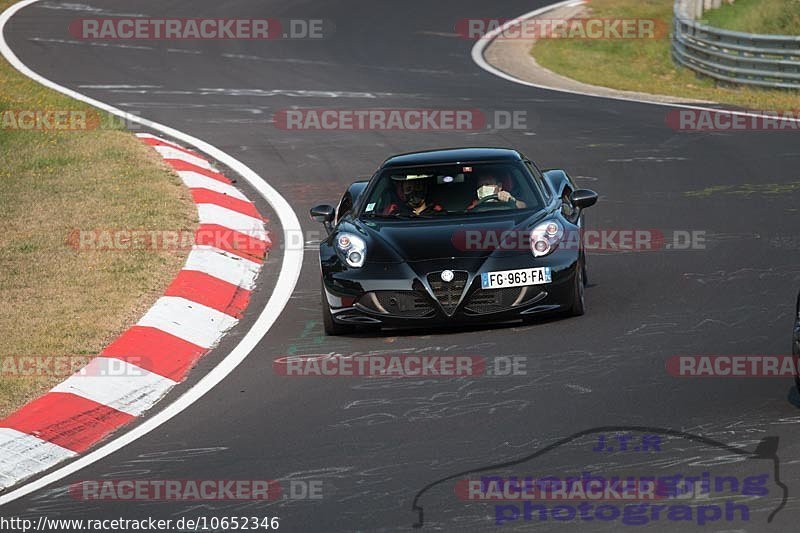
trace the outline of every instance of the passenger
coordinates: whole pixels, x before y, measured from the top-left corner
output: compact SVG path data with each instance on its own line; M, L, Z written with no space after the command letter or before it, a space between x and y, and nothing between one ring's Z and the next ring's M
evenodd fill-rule
M388 215L400 214L401 215L426 215L444 213L444 208L435 202L431 203L428 198L430 176L401 176L392 178L396 183L395 191L399 201L391 203L384 209L383 214Z

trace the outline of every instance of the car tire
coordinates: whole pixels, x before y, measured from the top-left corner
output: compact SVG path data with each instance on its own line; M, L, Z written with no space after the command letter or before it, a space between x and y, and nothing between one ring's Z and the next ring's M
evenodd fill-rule
M573 296L573 301L570 309L568 313L572 317L585 315L585 293L584 270L583 263L576 268Z
M586 287L588 286L588 276L586 264L584 259L582 266L583 285Z
M353 326L343 325L335 322L325 295L324 283L321 288L321 301L323 320L323 325L326 335L331 336L337 336L349 333L354 330Z

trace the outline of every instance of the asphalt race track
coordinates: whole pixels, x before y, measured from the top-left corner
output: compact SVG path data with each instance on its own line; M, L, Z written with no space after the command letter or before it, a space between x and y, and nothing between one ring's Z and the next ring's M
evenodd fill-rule
M277 516L286 531L383 531L409 528L419 519L412 506L416 494L429 484L453 474L520 458L569 435L601 426L643 426L681 431L752 449L763 437L777 437L781 480L788 488L788 500L769 526L763 509L756 504L749 524L715 524L719 529L790 531L798 522L800 412L786 401L790 379L680 379L666 373L665 359L676 354L789 354L794 305L800 280L800 145L796 132L679 133L666 126L667 107L570 95L512 84L480 69L469 57L473 42L455 35L455 21L469 17L513 18L548 1L368 1L312 0L291 3L268 0L89 0L105 16L136 13L154 17L322 19L335 22L335 34L323 40L138 42L135 47L77 41L68 32L69 21L87 14L56 0L26 7L10 21L5 36L20 59L41 75L87 95L209 141L253 168L291 203L307 232L303 271L289 306L255 351L222 383L186 411L143 438L79 472L1 508L4 516L58 516L62 518L125 518L246 515ZM590 254L587 314L580 318L450 331L410 331L325 338L319 308L319 265L315 250L322 228L306 216L312 205L335 202L353 179L370 175L389 154L456 145L516 147L545 168L566 168L581 185L599 192L600 200L587 217L589 228L705 231L705 249ZM272 360L285 355L383 353L482 355L488 359L527 356L527 375L442 379L295 378L275 375ZM274 126L272 114L291 107L466 109L525 111L528 129L463 132L360 131L285 131ZM169 502L79 501L66 494L70 482L105 478L322 480L323 498L314 500ZM492 515L473 514L451 493L425 505L425 529L477 531L494 528ZM166 402L214 365L244 333L267 298L281 262L281 247L275 246L246 319ZM658 460L679 464L687 450L665 446ZM579 529L612 531L621 526L595 520L578 524ZM574 449L549 461L570 466ZM571 531L577 524L548 522L547 528ZM662 521L647 527L674 531L676 524ZM522 520L503 527L531 527ZM259 197L241 182L247 197ZM262 199L259 210L271 213Z

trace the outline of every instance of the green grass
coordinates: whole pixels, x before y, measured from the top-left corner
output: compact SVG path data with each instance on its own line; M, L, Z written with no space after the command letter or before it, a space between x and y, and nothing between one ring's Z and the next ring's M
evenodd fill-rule
M734 4L729 5L724 1L721 8L704 13L704 18L707 24L721 28L752 33L788 35L800 35L800 0L736 0Z
M7 370L0 373L0 418L50 388L68 373L29 377L17 376L2 364L14 361L17 356L74 356L75 362L87 361L140 317L157 298L184 263L188 251L78 251L65 244L72 229L194 229L197 214L187 191L154 151L119 126L119 122L102 115L101 128L67 132L22 130L0 127L0 279L0 367ZM0 58L0 112L11 110L78 110L99 112L30 81ZM0 0L0 12L13 3L8 0Z
M718 86L712 79L700 77L690 70L676 66L671 57L669 36L660 39L640 40L601 40L555 39L538 41L533 47L531 52L539 64L560 74L585 83L618 89L720 102L757 110L781 110L796 109L800 103L800 92ZM664 21L671 28L674 0L593 0L590 5L590 17L609 18L644 18Z

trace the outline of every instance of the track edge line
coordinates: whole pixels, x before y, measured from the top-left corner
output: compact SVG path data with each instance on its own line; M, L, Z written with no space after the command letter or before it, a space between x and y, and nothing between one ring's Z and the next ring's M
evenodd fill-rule
M4 505L60 480L94 463L146 435L186 409L211 390L230 374L249 354L272 326L288 303L299 278L303 260L303 247L285 247L280 272L273 291L264 308L250 329L228 355L196 383L174 401L137 426L121 434L88 454L78 458L41 477L23 484L0 496L0 505ZM20 73L46 87L124 119L162 133L192 146L231 169L247 181L276 212L285 237L284 242L290 242L291 233L301 231L299 220L288 202L256 173L243 163L207 142L165 125L139 117L58 84L38 74L22 62L13 52L5 39L4 31L7 23L18 11L42 0L23 0L10 6L0 14L0 54Z

